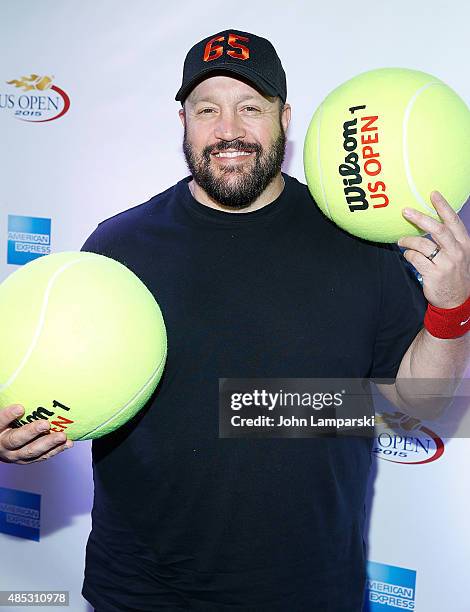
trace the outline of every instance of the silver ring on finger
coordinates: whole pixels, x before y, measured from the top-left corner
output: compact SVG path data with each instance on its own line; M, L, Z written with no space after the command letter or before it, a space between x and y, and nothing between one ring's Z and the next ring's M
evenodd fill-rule
M432 261L440 251L442 249L437 245L436 247L430 255L426 256L428 259L428 260Z

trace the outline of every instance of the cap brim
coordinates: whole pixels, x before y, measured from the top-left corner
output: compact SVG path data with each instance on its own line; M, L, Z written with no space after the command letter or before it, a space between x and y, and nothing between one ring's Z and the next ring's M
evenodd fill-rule
M200 72L192 79L178 90L174 100L183 102L195 86L207 78L213 73L223 74L227 73L239 75L255 86L260 92L270 96L275 96L280 95L277 89L256 73L250 69L245 68L241 66L223 65L225 66L210 67Z

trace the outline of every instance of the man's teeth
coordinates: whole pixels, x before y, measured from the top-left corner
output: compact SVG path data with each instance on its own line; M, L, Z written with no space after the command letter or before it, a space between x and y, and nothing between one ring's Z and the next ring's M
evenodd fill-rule
M251 152L247 151L235 151L231 152L221 152L215 153L215 156L220 157L228 157L226 158L236 157L242 155L250 155Z

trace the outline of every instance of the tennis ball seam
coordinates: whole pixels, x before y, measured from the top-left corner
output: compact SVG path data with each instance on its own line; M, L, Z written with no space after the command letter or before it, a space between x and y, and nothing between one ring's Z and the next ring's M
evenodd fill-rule
M427 204L422 196L419 192L414 181L411 171L408 152L408 124L412 109L417 99L425 90L434 85L446 85L439 81L430 81L419 88L410 99L407 105L404 113L402 130L403 156L403 162L408 183L409 189L419 204L429 211L435 216L435 211L431 206Z
M66 263L56 270L50 279L46 287L37 325L30 344L16 370L12 373L10 377L4 384L0 384L0 392L5 391L17 378L31 356L36 346L44 325L45 317L51 291L58 277L68 268L79 263L84 263L85 259L81 257ZM95 259L95 257L87 257L86 260Z

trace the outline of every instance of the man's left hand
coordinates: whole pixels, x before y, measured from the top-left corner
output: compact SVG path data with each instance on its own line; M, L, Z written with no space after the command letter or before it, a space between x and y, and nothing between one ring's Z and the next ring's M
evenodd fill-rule
M466 301L470 294L470 237L462 220L438 191L432 191L430 200L439 217L440 221L411 208L404 208L402 214L409 221L427 233L431 234L432 240L424 237L406 236L398 240L398 245L407 249L404 253L405 259L411 263L421 275L423 279L423 292L428 302L434 306L447 309L457 307ZM438 246L440 250L431 260L427 259L435 250Z

